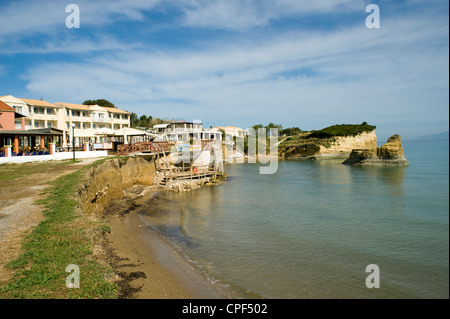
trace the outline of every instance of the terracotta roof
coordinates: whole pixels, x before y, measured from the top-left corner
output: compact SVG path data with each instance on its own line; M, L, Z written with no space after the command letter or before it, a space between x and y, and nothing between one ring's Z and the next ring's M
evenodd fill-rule
M59 107L57 105L41 100L30 99L18 98L28 104L35 106L55 107Z
M91 111L90 106L88 105L72 104L68 103L55 102L57 105L61 105L69 109L83 110L90 111Z
M15 112L15 109L8 105L2 101L0 99L0 111L6 111Z
M108 107L100 106L109 112L114 113L127 114L131 114L128 112L123 110L117 109L119 108Z

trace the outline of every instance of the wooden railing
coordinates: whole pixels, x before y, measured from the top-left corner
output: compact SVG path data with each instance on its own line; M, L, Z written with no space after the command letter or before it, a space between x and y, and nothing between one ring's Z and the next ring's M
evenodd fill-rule
M170 150L169 143L167 142L137 142L139 143L124 144L118 145L117 148L117 155L130 155L134 153L143 152L158 153L163 152L167 152Z

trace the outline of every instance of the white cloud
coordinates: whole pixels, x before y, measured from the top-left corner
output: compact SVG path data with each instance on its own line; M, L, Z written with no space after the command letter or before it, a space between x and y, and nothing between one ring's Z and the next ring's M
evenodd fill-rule
M80 9L81 28L92 26L107 26L114 23L119 19L134 20L140 21L144 19L144 13L151 10L172 8L181 12L184 17L180 23L189 26L206 28L236 30L244 30L251 27L265 25L270 21L286 17L294 17L299 18L310 14L352 12L363 9L364 1L360 0L300 1L276 0L149 0L117 0L113 1L105 0L92 1L88 0L77 0L76 4ZM29 0L7 2L0 6L1 17L0 22L0 37L12 37L16 40L25 37L29 37L35 34L59 34L65 29L65 18L69 15L65 10L69 2L61 0L33 1Z
M67 6L70 2L59 0L54 0L50 1L20 1L8 2L0 7L0 11L2 15L2 19L0 19L0 37L29 37L36 33L53 34L57 34L64 31L66 27L65 23L66 17L70 14L65 11ZM153 8L161 2L161 0L118 0L114 1L104 0L93 1L85 0L77 0L76 3L80 9L80 15L81 27L96 25L107 25L113 23L118 18L124 18L132 20L141 20L143 17L142 13Z
M10 55L17 54L26 54L30 55L39 54L49 54L62 53L76 55L82 53L88 53L98 51L110 52L114 51L116 52L138 48L143 45L140 43L126 43L119 39L117 39L113 36L99 35L92 39L75 36L67 35L64 37L55 37L47 39L34 46L27 45L26 43L20 43L2 48L1 53Z
M266 25L269 21L289 17L301 18L308 15L313 14L352 12L359 10L364 10L364 6L365 1L357 0L302 1L282 0L199 0L195 1L181 1L183 4L185 18L184 23L189 26L218 29L239 30L244 30L252 27Z

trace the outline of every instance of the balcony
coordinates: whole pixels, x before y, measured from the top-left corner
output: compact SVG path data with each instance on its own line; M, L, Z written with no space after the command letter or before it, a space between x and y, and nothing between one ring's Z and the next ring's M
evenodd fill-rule
M165 129L165 132L170 133L186 133L201 132L202 130L201 128L197 128L189 127L183 128L185 127L179 128L180 127L176 128L169 128Z
M111 119L110 118L100 117L92 117L92 121L94 122L101 123L111 123Z

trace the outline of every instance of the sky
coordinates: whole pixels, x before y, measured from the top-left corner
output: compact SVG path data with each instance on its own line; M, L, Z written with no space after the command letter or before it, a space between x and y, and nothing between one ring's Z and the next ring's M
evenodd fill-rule
M386 140L392 134L399 134L405 139L447 131L449 126L449 1L389 0L333 0L323 1L301 0L75 0L68 1L51 0L0 0L0 95L12 95L20 98L43 99L49 102L81 103L88 99L107 99L120 108L138 114L173 120L201 120L204 127L234 125L245 129L256 124L274 123L306 130L318 129L335 124L359 124L365 121L376 126L378 139ZM374 3L379 7L379 28L367 28L366 19L373 13L365 8ZM66 21L73 12L65 10L70 3L79 7L79 28L67 28Z

